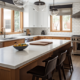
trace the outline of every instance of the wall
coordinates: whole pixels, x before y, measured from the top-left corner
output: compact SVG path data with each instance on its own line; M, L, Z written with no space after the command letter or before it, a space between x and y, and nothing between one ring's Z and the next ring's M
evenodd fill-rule
M34 35L38 35L41 34L41 31L44 30L46 31L46 34L51 35L80 35L80 19L72 19L72 32L50 32L50 16L49 18L50 14L48 7L47 6L46 12L43 18L43 14L42 16L41 13L39 16L40 18L37 18L41 20L42 17L43 19L42 20L44 19L45 22L42 24L40 24L44 27L42 28L43 27L39 28L34 28L33 31ZM80 11L80 3L73 3L72 13L74 14L75 13L79 11ZM39 24L38 26L40 26ZM40 22L40 21L39 20L39 22ZM47 25L46 26L46 24L47 24Z

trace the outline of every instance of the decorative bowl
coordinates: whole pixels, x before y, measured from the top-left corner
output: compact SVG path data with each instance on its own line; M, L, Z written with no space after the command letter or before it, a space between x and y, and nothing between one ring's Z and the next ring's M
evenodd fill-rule
M27 49L28 45L26 46L13 46L14 48L20 51L23 51L26 47Z

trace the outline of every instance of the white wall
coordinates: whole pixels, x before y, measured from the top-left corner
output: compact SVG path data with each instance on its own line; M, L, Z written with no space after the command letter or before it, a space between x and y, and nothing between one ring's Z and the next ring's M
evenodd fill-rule
M44 19L44 22L42 25L43 27L47 27L45 28L34 28L33 31L34 35L37 35L38 33L38 35L42 33L40 32L44 29L48 35L80 35L80 19L72 19L72 32L50 32L50 16L48 6L45 12L45 16L44 14L40 15L42 14L39 15L40 18L37 19L41 19L40 20L39 22L41 23L40 21L43 21L43 19ZM79 11L80 11L80 3L73 3L73 9L72 7L73 14ZM40 26L40 25L41 24L37 25ZM42 16L44 15L44 17ZM42 18L43 18L42 20L41 17Z

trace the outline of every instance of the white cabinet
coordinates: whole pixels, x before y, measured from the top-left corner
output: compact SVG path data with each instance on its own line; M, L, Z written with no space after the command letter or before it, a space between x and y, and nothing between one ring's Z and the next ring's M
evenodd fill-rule
M24 28L29 27L29 6L25 6L24 11L24 16L23 14L24 18L22 19L24 19L23 23L24 21Z
M37 12L34 10L32 5L30 5L29 10L29 27L37 27Z
M38 27L48 27L48 8L46 6L45 11L41 12L38 12Z

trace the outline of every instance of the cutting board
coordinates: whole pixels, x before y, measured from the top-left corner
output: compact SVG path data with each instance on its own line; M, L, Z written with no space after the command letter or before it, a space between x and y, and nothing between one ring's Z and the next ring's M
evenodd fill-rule
M44 43L52 44L53 42L41 41L39 42Z
M29 44L32 45L38 45L45 46L52 43L53 42L49 42L41 41L39 42L34 42Z

